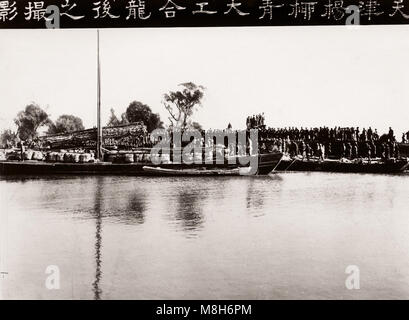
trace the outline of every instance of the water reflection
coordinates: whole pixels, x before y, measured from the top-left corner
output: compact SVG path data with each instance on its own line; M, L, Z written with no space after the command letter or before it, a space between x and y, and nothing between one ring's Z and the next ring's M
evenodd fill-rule
M102 244L102 216L103 182L104 182L102 177L98 177L96 180L96 185L94 203L94 213L96 221L95 246L95 264L96 268L95 273L95 280L92 285L93 286L94 298L96 300L100 300L101 298L102 291L100 287L100 283L102 275L102 270L101 272L102 264L102 258L101 254Z
M248 182L247 186L246 203L246 208L248 209L252 209L259 210L263 208L265 194L265 190L257 190L257 188L254 183L254 179L250 179Z
M202 202L206 196L204 191L200 189L193 190L190 188L184 188L180 190L177 196L177 206L176 210L175 215L176 220L180 222L182 226L183 230L188 231L192 234L197 234L196 232L202 225L204 220L202 208Z
M267 176L254 177L250 178L246 181L246 209L248 209L248 212L253 214L254 218L255 217L263 216L269 210L265 210L269 205L265 202L272 198L272 193L279 192L281 191L281 187L282 177L278 174L272 174Z
M129 196L125 214L125 218L126 222L135 222L139 224L143 224L145 221L145 216L144 212L146 211L146 207L145 202L146 202L146 198L145 194L137 192L138 193L133 193Z

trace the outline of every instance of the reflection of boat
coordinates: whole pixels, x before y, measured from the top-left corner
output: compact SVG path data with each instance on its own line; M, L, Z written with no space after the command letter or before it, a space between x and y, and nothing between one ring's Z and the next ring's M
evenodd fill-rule
M316 160L304 160L295 158L293 159L283 159L277 168L278 171L317 171L334 172L357 173L397 173L405 171L409 167L409 163L407 159L398 159L400 160L391 159L388 161L381 161L373 160L370 162L366 160L364 161L345 161L326 159L324 161Z
M132 163L116 163L106 162L84 163L65 163L37 161L30 160L26 161L0 161L0 174L35 174L39 175L56 174L106 174L129 175L139 175L143 176L150 175L238 175L264 175L270 173L279 163L282 157L281 152L276 152L252 157L257 157L256 161L249 163L257 163L257 167L251 169L249 165L229 164L175 164L171 163L156 165L150 162Z

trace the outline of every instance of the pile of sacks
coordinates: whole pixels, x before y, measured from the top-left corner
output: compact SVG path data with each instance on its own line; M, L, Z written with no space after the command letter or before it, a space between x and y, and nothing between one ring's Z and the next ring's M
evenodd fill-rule
M117 163L150 163L151 159L151 157L150 153L117 153L115 154L109 154L106 158L108 162Z
M24 160L34 160L41 161L45 159L45 158L44 154L40 151L35 151L29 150L24 152Z
M44 153L40 151L36 151L28 150L24 152L22 156L21 151L14 151L9 153L8 152L6 156L7 160L22 160L21 158L23 157L24 160L36 160L41 161L45 159Z
M50 152L44 153L40 151L27 150L23 154L24 160L32 160L52 162L71 163L90 163L95 162L94 154L90 153L76 153L64 151L58 152ZM8 160L21 160L21 152L15 151L10 153L5 156ZM1 161L1 155L0 158Z
M94 154L88 153L80 153L60 152L47 152L45 159L48 162L53 162L74 163L91 163L95 161Z

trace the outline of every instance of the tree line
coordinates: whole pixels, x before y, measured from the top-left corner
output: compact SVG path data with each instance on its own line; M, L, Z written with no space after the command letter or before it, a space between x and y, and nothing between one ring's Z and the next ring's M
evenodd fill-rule
M4 130L0 136L0 145L4 145L8 144L15 145L19 140L26 141L34 140L38 135L40 128L47 128L47 134L57 134L66 133L83 130L85 129L82 119L74 115L66 114L60 115L55 122L50 119L50 115L36 103L31 103L18 113L14 121L17 127L16 133L10 129ZM191 120L194 113L201 104L204 94L205 88L191 82L179 84L179 90L171 91L163 95L162 103L169 114L170 128L176 127L185 130L189 128L202 129L200 124ZM149 133L158 128L164 128L164 124L158 113L154 113L150 106L139 101L132 101L129 105L124 113L118 118L113 108L110 109L111 114L106 126L115 126L138 122L142 122L146 126Z

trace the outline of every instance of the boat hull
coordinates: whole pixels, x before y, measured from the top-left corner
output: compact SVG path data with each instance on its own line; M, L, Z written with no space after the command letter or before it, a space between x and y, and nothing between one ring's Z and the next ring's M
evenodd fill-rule
M402 160L386 162L370 162L356 163L342 162L334 160L326 160L322 161L310 160L311 161L303 160L286 160L281 161L280 165L277 168L278 171L317 171L330 172L353 173L397 173L404 172L409 166L408 160Z
M27 160L29 161L0 161L0 174L23 175L48 175L61 174L65 175L69 174L82 175L120 175L143 176L180 175L187 175L182 170L200 170L200 175L211 175L215 176L222 175L242 175L244 166L224 164L193 164L189 165L185 164L161 164L160 166L149 163L113 163L109 162L83 163L62 163ZM269 174L277 165L282 157L282 153L274 153L258 156L258 166L256 170L252 171L255 174ZM144 169L144 167L167 169L172 171L148 170Z

